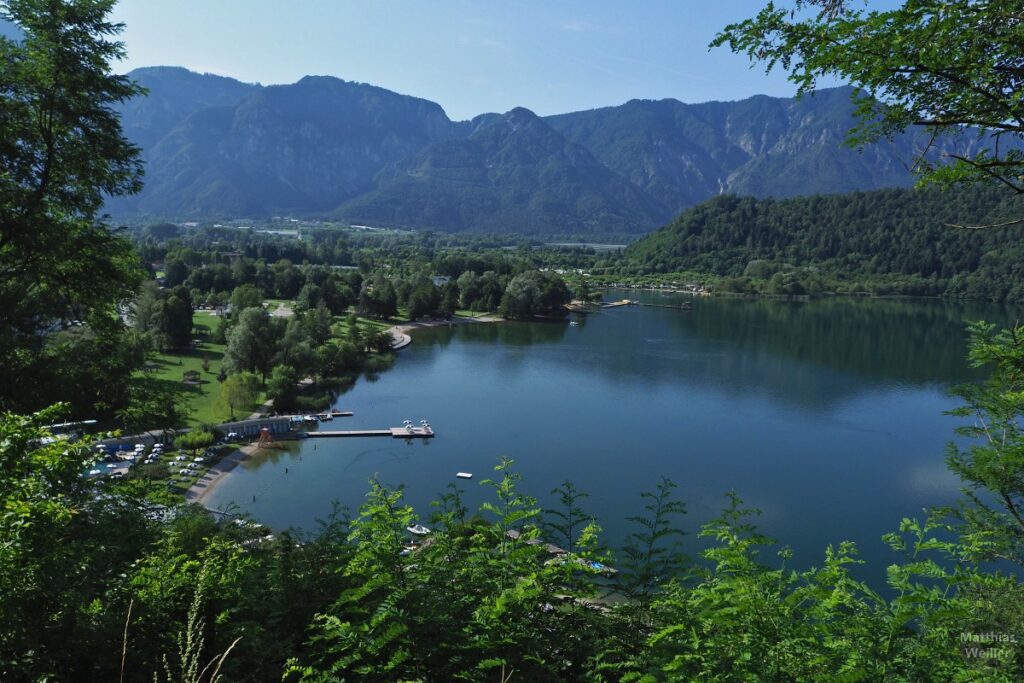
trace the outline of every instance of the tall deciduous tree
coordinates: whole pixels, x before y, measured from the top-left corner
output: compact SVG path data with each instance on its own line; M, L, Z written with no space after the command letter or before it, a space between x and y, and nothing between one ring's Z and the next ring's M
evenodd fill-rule
M125 141L114 106L142 91L130 80L111 71L110 63L123 55L123 45L112 39L122 28L106 19L115 0L81 0L66 2L47 0L7 0L0 4L0 18L15 23L23 35L18 41L0 37L0 237L0 364L6 369L4 386L13 389L20 384L16 375L29 366L40 347L39 337L61 319L86 317L89 313L110 313L113 304L123 299L139 282L141 273L129 242L102 223L98 217L105 197L135 193L141 186L141 165L137 148ZM0 405L18 405L16 396L0 389Z
M237 322L227 334L227 345L225 359L230 368L235 371L259 372L265 378L270 369L270 364L274 354L274 338L269 319L262 308L249 308L242 311Z
M380 318L388 318L397 314L397 297L394 286L390 280L381 274L374 276L372 282L364 283L359 299L359 309L362 313Z
M258 394L259 386L258 378L249 371L228 376L221 386L220 400L229 410L231 420L235 419L235 408L247 408L255 403Z
M796 0L790 8L770 2L756 17L725 27L711 45L725 45L771 67L781 66L799 86L801 92L811 91L821 77L840 77L863 90L856 97L861 122L850 139L856 143L871 143L913 126L924 126L936 136L945 133L963 133L972 139L959 151L933 164L923 154L914 167L923 180L947 184L959 182L998 182L1018 193L1024 193L1024 100L1019 96L1024 84L1024 62L1021 58L1024 29L1024 4L1018 0L906 0L901 7L883 11L871 10L845 0Z
M260 308L262 305L263 297L261 292L255 285L249 284L242 284L233 290L231 296L232 314L237 315L247 308Z
M298 385L300 378L298 370L290 365L278 365L273 370L267 383L267 398L274 400L274 408L277 413L284 413L297 409Z
M202 429L196 429L180 435L175 439L175 445L179 448L192 451L193 455L199 450L210 446L216 443L217 436L212 432Z

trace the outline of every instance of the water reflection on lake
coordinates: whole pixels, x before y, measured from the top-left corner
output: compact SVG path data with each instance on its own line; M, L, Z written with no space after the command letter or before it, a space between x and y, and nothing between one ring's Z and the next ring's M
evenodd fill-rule
M905 516L921 515L922 507L947 503L956 496L959 482L946 471L942 456L958 420L941 414L955 405L947 388L977 377L964 363L965 320L983 318L1004 324L1020 312L940 301L832 299L804 302L712 298L695 300L691 311L637 306L608 310L568 323L510 323L467 325L415 331L413 344L400 352L394 367L371 382L361 381L337 403L356 416L332 422L334 429L379 429L428 418L439 435L431 441L407 442L388 438L307 440L290 451L246 462L208 500L212 506L236 505L275 527L313 527L337 500L354 510L362 501L370 477L406 487L408 501L426 518L429 501L451 484L457 471L474 472L475 480L461 483L471 504L483 499L480 484L503 454L515 459L528 491L551 504L549 491L568 478L590 494L584 506L597 515L612 546L628 531L624 518L640 512L639 492L652 489L663 475L675 480L690 512L685 524L690 534L724 507L724 493L733 489L762 514L757 521L763 531L794 547L799 565L819 564L826 544L855 539L877 580L893 557L879 540ZM616 291L608 296L672 305L683 296ZM695 537L686 542L696 552Z

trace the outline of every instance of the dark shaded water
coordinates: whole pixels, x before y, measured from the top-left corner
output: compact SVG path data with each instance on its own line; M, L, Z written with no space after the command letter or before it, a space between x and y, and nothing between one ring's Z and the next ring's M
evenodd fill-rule
M794 548L798 565L819 564L826 544L854 539L870 565L864 575L877 581L894 558L879 539L905 516L920 516L923 507L948 503L957 495L958 481L946 470L942 456L958 420L941 414L955 405L948 388L977 376L966 368L964 320L982 318L1005 324L1016 311L935 301L831 299L807 302L700 299L689 313L667 308L633 307L601 311L573 326L563 323L510 323L471 325L416 331L413 344L400 352L394 368L372 381L361 380L337 405L356 416L331 423L331 429L384 428L427 417L439 435L431 441L406 442L387 438L306 440L290 452L248 460L227 479L207 503L218 508L234 503L271 526L312 528L336 500L354 510L362 501L370 477L406 486L407 498L426 519L430 501L464 470L476 474L472 482L460 482L472 504L483 498L479 480L487 477L502 454L514 458L527 491L550 503L548 491L568 478L590 494L584 506L598 517L609 543L615 546L629 529L623 518L640 512L640 491L653 489L662 475L674 479L690 511L684 526L691 533L724 507L724 492L736 490L749 506L761 509L760 529ZM681 297L615 292L654 303L672 303ZM691 535L686 544L695 553L697 540Z

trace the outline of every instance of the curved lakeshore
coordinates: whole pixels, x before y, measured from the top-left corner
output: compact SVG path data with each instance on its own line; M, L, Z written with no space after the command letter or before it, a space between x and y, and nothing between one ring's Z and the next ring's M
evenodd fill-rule
M259 450L257 446L250 444L231 452L217 462L184 493L186 502L203 505L216 488L238 464L255 453Z
M392 350L398 350L410 344L412 340L410 334L413 330L437 327L450 327L454 325L473 323L491 323L505 321L502 317L494 315L484 315L482 316L456 316L450 319L439 319L402 323L388 328L387 332L392 335L393 341L391 346Z
M641 503L638 493L652 488L663 474L680 484L679 496L688 502L687 530L695 540L699 524L719 514L727 490L736 489L751 507L761 509L760 528L790 544L807 563L818 560L822 547L850 538L880 567L891 557L879 540L897 518L918 516L922 507L954 501L959 486L942 459L958 419L942 414L956 405L945 390L975 376L963 359L963 320L985 318L997 322L1019 312L932 301L833 299L803 302L698 297L691 310L627 305L577 319L577 325L511 321L496 325L410 325L414 339L392 371L359 380L342 401L356 410L345 428L372 429L426 418L439 435L428 442L393 439L330 439L301 441L288 453L252 459L222 480L206 499L208 507L236 506L272 528L314 528L336 501L354 512L365 499L369 479L404 488L405 502L425 516L431 502L452 483L464 489L465 505L472 507L488 495L481 485L502 455L510 457L540 506L558 505L548 492L567 478L590 495L584 509L598 514L609 544L619 544ZM660 303L662 295L637 292L628 296ZM474 473L472 482L458 480L457 472Z
M260 450L254 443L239 448L226 455L216 463L201 477L185 491L184 497L187 503L204 504L239 464ZM393 339L391 349L396 352L412 343L411 332L421 329L476 323L488 323L501 322L505 319L498 316L486 315L482 316L461 316L448 320L432 320L403 323L387 328ZM255 419L261 416L272 404L268 401L260 410L253 413L250 418Z

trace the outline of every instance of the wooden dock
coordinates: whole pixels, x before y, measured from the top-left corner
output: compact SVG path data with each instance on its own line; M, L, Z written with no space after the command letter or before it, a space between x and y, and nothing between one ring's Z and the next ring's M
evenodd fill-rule
M368 437L389 436L395 438L431 438L436 435L430 427L393 427L388 429L376 430L324 430L307 432L307 438L354 437Z
M304 414L286 415L280 417L289 419L293 423L297 424L307 422L324 422L333 420L334 418L351 417L355 414L351 411L334 411L330 412Z

